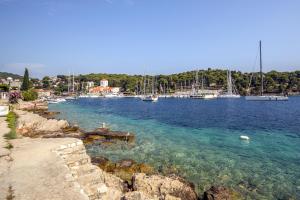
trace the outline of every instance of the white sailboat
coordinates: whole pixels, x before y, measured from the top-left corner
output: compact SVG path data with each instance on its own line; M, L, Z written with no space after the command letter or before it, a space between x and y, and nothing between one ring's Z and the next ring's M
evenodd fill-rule
M260 59L260 70L261 84L261 88L260 95L258 96L246 96L245 98L246 100L255 101L286 101L288 100L288 96L276 95L263 95L263 80L262 63L262 50L261 41L259 41L259 45Z
M227 72L227 92L223 94L219 95L219 98L240 98L240 95L234 93L232 79L231 75L231 71L229 69Z
M202 73L201 89L201 92L199 92L199 86L198 88L199 83L198 78L198 71L196 71L196 82L194 86L193 85L192 95L191 93L190 98L195 99L212 99L217 98L217 95L216 95L212 93L205 93L204 90L204 78Z
M146 92L146 82L145 84L146 79L144 79L144 94L141 99L144 101L146 101L157 102L158 100L158 95L155 94L154 87L154 78L153 76L152 87L152 93L147 95Z

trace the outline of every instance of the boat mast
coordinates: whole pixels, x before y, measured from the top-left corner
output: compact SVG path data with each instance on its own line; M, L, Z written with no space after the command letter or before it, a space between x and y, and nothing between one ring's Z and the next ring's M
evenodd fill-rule
M202 75L201 86L202 92L204 89L204 76L202 71Z
M144 95L146 95L146 76L144 79Z
M231 72L229 69L227 72L227 80L228 84L227 82L228 86L228 94L231 95L232 95L232 85Z
M73 71L72 84L72 90L73 94L75 90L74 85L75 87L74 82L74 73Z
M155 87L155 82L154 84L155 80L155 76L153 76L152 81L152 95L156 94L155 93L154 89Z
M261 83L261 96L263 96L263 79L262 64L262 56L261 43L261 39L259 42L260 56L260 69Z
M68 95L70 91L70 72L69 70L68 83Z

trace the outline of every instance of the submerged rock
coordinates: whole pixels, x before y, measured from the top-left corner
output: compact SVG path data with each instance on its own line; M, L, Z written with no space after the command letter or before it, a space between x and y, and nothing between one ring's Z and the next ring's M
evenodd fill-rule
M233 200L242 199L241 195L235 191L232 190L222 186L212 186L209 190L205 191L203 196L203 200Z
M124 159L117 162L113 162L106 158L102 156L96 156L91 158L92 163L98 166L103 170L107 172L111 173L119 177L130 185L132 185L132 178L135 173L137 173L154 174L155 172L154 168L144 163L138 163L133 160L129 159Z

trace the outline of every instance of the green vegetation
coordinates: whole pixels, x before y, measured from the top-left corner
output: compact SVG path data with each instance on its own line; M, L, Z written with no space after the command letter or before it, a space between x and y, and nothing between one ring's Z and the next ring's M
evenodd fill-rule
M6 84L0 84L0 91L8 92L9 90L9 86Z
M4 147L7 149L12 149L13 147L14 146L10 143L9 143Z
M16 123L17 117L15 113L11 111L10 111L7 116L6 122L7 120L8 124L8 127L11 129L9 133L8 133L3 136L7 139L15 139L17 138L16 129Z
M47 88L47 90L50 86L50 77L49 76L45 76L42 80L43 88Z
M101 79L106 79L109 81L109 85L113 87L121 87L122 92L139 93L143 88L144 78L148 84L147 88L149 90L152 84L153 76L132 75L120 74L93 74L81 75L77 76L75 80L80 83L80 87L82 87L86 81L94 81L97 86ZM264 83L265 93L273 93L300 92L300 71L288 72L283 72L271 71L264 74ZM182 73L167 75L159 75L155 76L156 83L155 87L159 94L164 92L171 93L177 90L184 89L190 89L193 83L195 83L195 77L196 71L191 71ZM260 76L258 72L254 73L243 73L239 71L232 71L232 76L236 89L241 95L252 94L258 94L260 90ZM227 70L213 69L208 68L207 70L199 70L199 80L200 84L203 76L204 82L203 84L206 89L226 89L227 84L226 80L227 74ZM59 91L66 91L67 76L59 75L58 77L65 83L59 87Z
M22 96L24 101L32 101L37 99L38 97L38 93L33 90L34 89L30 89L26 91L24 91L22 92Z
M29 77L28 69L26 67L25 69L23 81L21 86L21 90L24 91L28 90L30 86Z
M16 74L5 72L0 72L0 79L5 79L9 77L13 78L14 79L22 79L22 76Z

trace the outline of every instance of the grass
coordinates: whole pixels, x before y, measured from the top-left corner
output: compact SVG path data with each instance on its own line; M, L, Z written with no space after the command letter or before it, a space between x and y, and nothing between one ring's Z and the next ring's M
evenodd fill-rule
M9 133L8 133L3 136L7 139L15 139L17 138L16 129L16 123L17 117L15 113L11 111L11 112L8 113L6 121L8 122L8 127L11 129Z
M13 147L14 146L10 143L9 143L4 147L7 149L12 149Z

